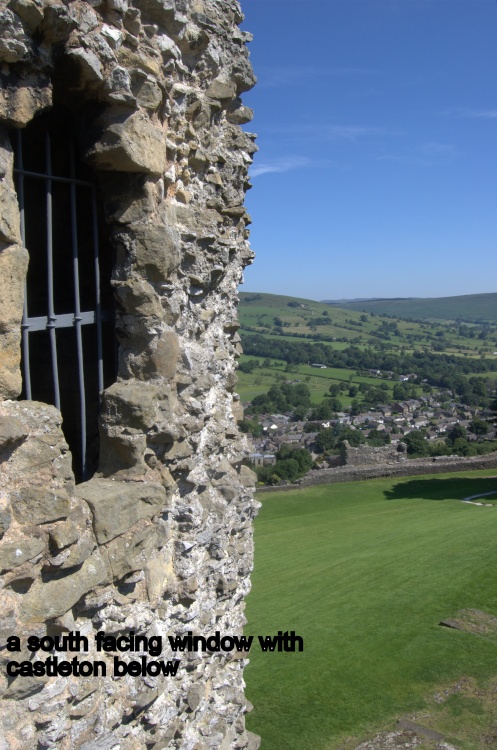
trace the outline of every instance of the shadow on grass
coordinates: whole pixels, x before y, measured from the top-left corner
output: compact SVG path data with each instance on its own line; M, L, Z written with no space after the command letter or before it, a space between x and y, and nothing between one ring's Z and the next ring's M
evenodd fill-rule
M423 479L400 482L384 492L385 498L391 500L410 499L449 500L461 500L466 497L495 490L497 493L497 477L473 478L458 478ZM495 498L489 497L488 502Z

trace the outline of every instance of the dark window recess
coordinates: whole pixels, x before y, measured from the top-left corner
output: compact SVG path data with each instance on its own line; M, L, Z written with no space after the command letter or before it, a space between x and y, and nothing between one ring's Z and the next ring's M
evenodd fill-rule
M98 414L101 391L116 379L116 349L113 320L111 287L112 253L102 216L92 172L77 159L76 139L72 137L71 116L64 111L52 110L49 114L35 119L25 130L17 130L11 135L15 158L15 176L21 216L21 234L30 257L27 277L22 330L22 346L23 398L50 403L60 409L63 419L62 428L73 455L73 468L78 482L90 478L98 466Z

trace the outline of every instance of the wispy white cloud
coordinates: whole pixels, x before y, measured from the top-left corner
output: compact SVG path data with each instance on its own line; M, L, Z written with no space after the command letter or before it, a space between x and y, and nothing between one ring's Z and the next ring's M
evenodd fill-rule
M273 173L280 173L289 171L307 166L310 164L310 160L306 157L294 156L288 156L261 163L251 167L250 172L250 177L255 178L264 174Z
M428 165L431 163L428 159L417 156L412 155L392 154L385 154L374 157L374 161L385 161L392 162L409 165L421 165L423 166Z
M454 116L462 118L483 119L497 119L497 109L480 109L461 107L456 107L441 112L440 114L448 116Z
M451 157L455 156L459 153L456 147L452 144L437 142L426 142L419 147L419 151L426 156L431 157Z
M344 125L322 122L299 122L278 126L270 126L266 128L266 132L287 136L306 137L322 140L339 140L354 141L369 136L389 136L398 135L398 133L381 127L358 125Z
M458 149L451 144L431 141L423 143L416 147L412 152L407 154L393 153L386 153L375 156L375 161L387 161L410 165L430 166L434 164L449 160L459 155Z
M257 70L258 82L259 88L281 87L287 85L296 85L300 83L310 84L314 79L332 78L336 77L353 76L376 75L378 71L370 69L350 67L327 67L305 65L303 66L277 66L265 68L260 66Z

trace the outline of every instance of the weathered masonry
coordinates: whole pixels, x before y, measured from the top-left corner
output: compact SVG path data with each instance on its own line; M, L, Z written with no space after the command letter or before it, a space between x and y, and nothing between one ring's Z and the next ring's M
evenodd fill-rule
M244 652L171 652L167 635L241 635L252 560L253 473L241 463L248 450L236 426L241 410L235 393L235 360L240 352L236 304L243 268L254 258L247 242L249 218L243 206L248 170L255 149L254 136L240 129L253 115L239 97L254 84L238 0L14 0L0 2L0 743L2 750L80 749L85 750L218 750L258 748L259 739L245 731ZM181 659L176 676L155 673L114 677L114 652L96 650L96 632L115 637L141 635L142 650L117 654L123 662L147 656L144 638L162 638L164 650L155 660ZM107 676L7 675L7 662L42 661L51 656L105 663ZM59 638L78 632L88 640L88 653L29 651L28 636ZM8 636L19 636L21 651L12 653L6 647Z

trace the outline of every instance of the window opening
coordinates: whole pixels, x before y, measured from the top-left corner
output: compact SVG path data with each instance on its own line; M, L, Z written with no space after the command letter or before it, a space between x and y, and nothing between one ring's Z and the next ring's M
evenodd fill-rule
M71 131L69 113L59 109L34 120L25 131L17 130L14 136L14 166L21 220L21 236L30 258L25 290L22 338L23 397L54 404L62 413L64 433L73 455L73 468L78 481L86 480L95 472L98 462L98 412L101 391L116 379L116 346L114 333L110 279L112 267L112 251L104 228L94 179L91 171L76 158L76 141Z

